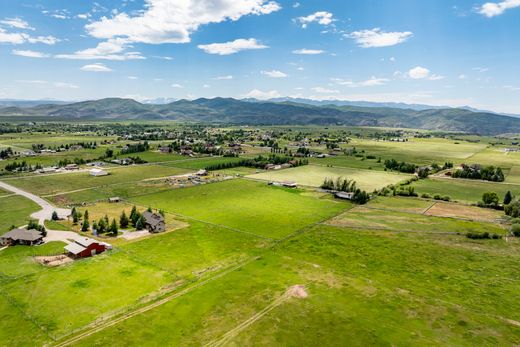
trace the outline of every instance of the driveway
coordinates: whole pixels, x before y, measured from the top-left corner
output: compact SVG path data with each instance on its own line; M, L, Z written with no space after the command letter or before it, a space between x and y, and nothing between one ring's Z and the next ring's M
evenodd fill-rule
M32 214L31 217L38 220L40 224L43 224L45 220L50 220L54 211L56 211L60 219L61 218L66 218L71 214L71 210L67 209L57 208L47 201L35 195L20 189L4 182L0 181L0 188L10 191L18 195L23 196L33 201L43 209L39 211Z

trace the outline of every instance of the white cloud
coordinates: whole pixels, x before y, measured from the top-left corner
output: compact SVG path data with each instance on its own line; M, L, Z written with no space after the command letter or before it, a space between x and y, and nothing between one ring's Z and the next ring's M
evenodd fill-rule
M335 82L336 84L350 87L354 88L355 87L370 87L383 85L389 82L390 82L390 80L385 78L378 78L373 76L369 79L364 81L358 82L353 82L352 80L348 80L337 78L331 78L331 81Z
M27 50L12 50L12 54L14 55L26 57L35 58L45 58L51 56L48 54L44 53L35 51Z
M127 49L133 47L128 44L128 42L122 39L112 39L99 43L96 47L78 51L71 54L60 54L55 56L56 58L84 60L114 60L119 61L141 59L145 59L140 52L123 52Z
M81 68L82 71L97 72L110 72L113 70L103 64L99 63L95 63L97 64L90 64L86 65Z
M172 84L171 87L173 88L177 88L179 89L184 88L183 85L176 83L174 84Z
M31 27L28 22L27 22L22 19L17 17L18 18L4 18L6 19L0 21L0 24L6 25L12 28L20 29L25 30L35 30L35 28Z
M309 24L315 22L319 24L324 25L326 26L331 24L334 21L332 13L324 11L319 11L310 15L302 17L297 17L297 21L301 24L302 28L306 28Z
M135 76L127 76L128 79L132 80L136 80L139 78Z
M490 2L483 4L479 9L478 7L478 12L483 15L490 18L503 14L506 10L515 8L520 6L520 0L505 0L500 2Z
M325 53L325 51L324 50L310 49L305 49L305 48L303 49L293 50L292 52L293 54L304 55L317 55Z
M426 68L420 66L416 66L418 67L413 68L408 71L408 77L412 79L421 79L436 80L440 80L444 78L443 76L440 76L432 74L430 70Z
M481 67L476 67L471 70L477 71L481 73L488 72L489 70L489 68Z
M253 89L255 90L252 90L248 93L242 96L244 98L254 98L263 100L268 99L280 97L280 93L277 90L263 91L257 89Z
M299 2L295 2L292 6L293 8L297 8L300 7L300 3Z
M234 77L231 75L227 75L225 76L218 76L213 78L213 80L232 80Z
M0 43L18 44L29 43L41 43L49 45L53 45L61 40L51 36L31 36L25 33L15 32L8 32L4 29L0 27Z
M261 71L261 74L265 75L272 78L284 78L289 76L287 74L277 70L272 70L270 71Z
M203 87L203 88L207 88L205 89L210 88L212 87L208 84L204 84Z
M249 50L264 49L269 47L258 43L256 39L251 38L249 39L238 39L233 41L222 43L217 43L202 45L198 45L198 48L204 50L207 54L227 55L234 54L244 50Z
M58 88L76 89L79 89L79 86L76 85L71 83L63 82L54 82L53 85Z
M185 43L190 42L190 35L202 25L213 23L218 23L229 20L235 21L246 15L264 15L280 10L281 6L273 1L257 0L145 0L145 6L143 10L131 14L119 13L110 18L104 17L97 21L87 24L85 28L91 36L101 39L123 38L129 42L138 42L151 44L174 43Z
M314 90L312 91L322 94L338 94L339 92L338 90L330 89L323 87L315 87L311 89Z
M383 47L392 46L399 44L404 42L413 36L413 33L409 31L403 32L385 32L378 28L373 28L375 29L356 31L345 35L346 37L354 39L359 46L363 48Z
M49 81L39 80L16 80L17 83L21 83L34 84L47 84L48 82Z
M463 74L460 74L458 77L458 79L463 80L467 78L467 76Z

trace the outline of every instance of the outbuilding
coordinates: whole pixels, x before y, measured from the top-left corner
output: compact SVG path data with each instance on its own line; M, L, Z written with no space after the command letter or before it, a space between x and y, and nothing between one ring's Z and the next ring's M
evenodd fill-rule
M106 176L108 175L108 172L104 170L98 168L94 168L89 171L89 173L90 175L95 177Z
M336 198L348 200L352 200L354 196L354 193L352 192L336 192L335 195Z
M82 238L75 240L75 242L68 245L64 247L65 251L73 258L83 258L93 256L100 253L104 252L107 248L106 244L90 238Z

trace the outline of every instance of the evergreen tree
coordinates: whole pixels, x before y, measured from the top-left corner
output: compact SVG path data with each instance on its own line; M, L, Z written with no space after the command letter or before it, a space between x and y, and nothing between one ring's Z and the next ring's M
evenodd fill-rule
M82 224L81 231L84 232L88 231L89 229L89 224L90 224L88 220L89 219L84 219Z
M506 193L503 201L504 205L508 205L512 201L513 197L511 191L507 191L507 193Z
M118 233L118 228L117 223L115 219L115 217L112 221L108 230L112 235L116 236Z
M89 218L89 214L88 210L85 210L84 216L84 220L87 220L88 222Z
M72 214L73 223L76 224L79 222L79 216L77 210L74 208L73 207Z
M136 214L137 214L137 210L135 204L132 208L130 215L130 219L133 221Z
M140 216L135 225L137 231L138 230L143 230L145 225L144 217Z
M129 220L124 211L123 211L120 217L120 219L119 223L121 228L127 228L129 224Z
M59 220L59 219L58 215L56 211L53 211L51 218L54 222L55 221Z

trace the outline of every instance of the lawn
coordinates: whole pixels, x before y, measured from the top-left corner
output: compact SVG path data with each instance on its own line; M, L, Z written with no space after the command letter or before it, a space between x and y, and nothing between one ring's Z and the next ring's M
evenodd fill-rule
M472 241L459 236L398 234L386 232L367 232L323 226L318 226L242 268L162 305L84 339L77 345L84 346L125 346L139 340L154 345L204 345L214 342L270 305L290 287L297 284L304 284L309 297L303 299L290 298L237 331L225 345L335 346L340 341L356 346L379 345L452 345L463 346L486 345L516 345L520 343L520 333L514 324L520 320L520 304L514 295L519 289L518 274L520 270L518 243L508 244L503 241Z
M448 232L464 234L468 232L475 232L480 233L487 232L492 233L503 234L507 231L496 224L463 220L451 218L446 218L429 216L412 213L389 211L384 211L367 207L356 207L328 221L329 225L351 228L372 229L381 229L409 232L438 232L443 233Z
M21 246L10 247L0 252L0 278L4 276L7 277L13 277L27 275L47 270L47 268L35 262L32 257L36 255L50 255L62 253L65 243L61 242L50 242L35 247Z
M159 193L130 198L130 201L143 206L148 206L183 215L200 220L225 226L247 232L271 238L282 238L294 232L311 224L330 217L348 207L347 203L321 199L302 195L301 191L269 186L265 183L256 182L240 179L235 179L221 182L188 188L176 189Z
M88 172L57 174L42 176L32 176L23 178L9 179L8 183L35 194L40 195L47 195L61 193L76 190L122 183L140 181L145 179L165 177L184 173L188 170L158 165L143 165L139 166L119 167L109 170L110 175L99 177L90 176Z
M365 170L337 167L331 167L312 165L307 165L295 168L280 170L274 170L248 176L250 178L268 181L294 181L299 184L314 187L319 187L323 182L325 178L330 178L335 179L338 177L348 178L357 182L358 187L371 192L375 189L379 189L390 184L395 184L406 179L411 177L411 175L371 170Z
M520 194L520 185L516 185L500 183L488 182L477 180L451 179L447 178L431 178L429 179L423 179L412 183L412 185L419 194L427 193L433 196L437 194L443 196L450 196L452 200L455 200L468 203L475 203L481 200L484 192L496 192L502 200L507 191L511 191L515 195Z
M13 195L13 196L4 197L0 198L0 213L2 218L0 218L0 235L4 234L13 225L17 227L25 224L30 220L29 216L33 213L42 209L37 204L30 200L20 196Z

